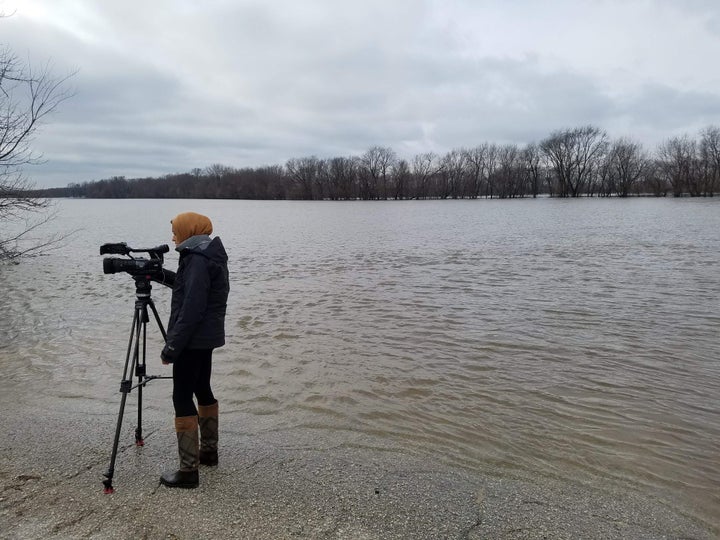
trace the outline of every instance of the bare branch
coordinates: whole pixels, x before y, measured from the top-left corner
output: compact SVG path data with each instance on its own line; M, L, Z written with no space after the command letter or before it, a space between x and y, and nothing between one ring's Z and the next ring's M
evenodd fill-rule
M43 121L62 103L71 97L72 93L66 89L66 84L74 73L58 78L51 75L49 62L36 71L31 67L29 62L22 62L7 46L0 50L0 222L2 234L10 234L9 238L0 237L0 259L15 259L20 256L41 252L55 245L68 235L55 235L28 243L29 234L52 219L53 213L45 213L39 221L31 222L27 216L48 211L49 204L46 199L36 198L31 192L33 186L23 175L22 167L29 164L40 163L42 158L33 152L31 144L34 134ZM26 226L15 233L8 233L17 227L7 227L10 223L24 220Z

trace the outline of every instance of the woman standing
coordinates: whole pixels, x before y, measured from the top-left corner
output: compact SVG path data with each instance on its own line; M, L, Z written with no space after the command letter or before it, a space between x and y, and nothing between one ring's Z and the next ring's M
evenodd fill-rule
M211 238L213 228L209 217L187 211L178 215L171 221L173 240L180 255L177 274L165 271L163 283L172 286L171 312L168 326L166 344L161 354L162 364L173 364L173 400L180 466L177 471L169 471L162 474L161 483L169 487L194 488L199 485L198 465L218 465L218 405L211 388L212 351L225 343L224 325L229 287L226 251L219 237ZM194 404L193 395L197 399L198 407Z

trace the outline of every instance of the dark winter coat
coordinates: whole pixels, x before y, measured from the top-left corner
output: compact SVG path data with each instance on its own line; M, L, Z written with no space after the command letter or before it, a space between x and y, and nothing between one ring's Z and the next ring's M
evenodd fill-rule
M170 275L166 276L165 283L172 284L171 312L167 330L167 342L161 354L162 360L173 363L184 349L211 349L225 345L224 325L229 289L229 279L227 265L227 255L219 236L212 239L206 235L198 235L189 238L177 246L176 250L180 253L178 270L173 279Z

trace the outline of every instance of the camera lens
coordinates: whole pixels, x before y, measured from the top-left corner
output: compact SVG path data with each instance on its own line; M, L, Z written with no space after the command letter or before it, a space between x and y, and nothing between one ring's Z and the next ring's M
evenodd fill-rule
M103 258L103 272L106 274L113 274L119 271L115 264L117 260L116 258Z

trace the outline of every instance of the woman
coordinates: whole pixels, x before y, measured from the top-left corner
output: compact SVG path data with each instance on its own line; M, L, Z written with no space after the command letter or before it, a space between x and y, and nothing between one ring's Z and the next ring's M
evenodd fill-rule
M162 474L161 483L169 487L194 488L199 485L198 464L217 465L218 419L218 404L210 386L212 350L225 344L224 325L229 287L226 251L219 237L210 238L213 228L209 217L191 212L178 214L172 221L173 240L180 255L177 274L166 271L163 283L172 286L171 312L167 332L166 344L161 354L162 364L173 364L173 399L180 466L177 471L169 471ZM198 406L197 410L192 396L197 398Z

